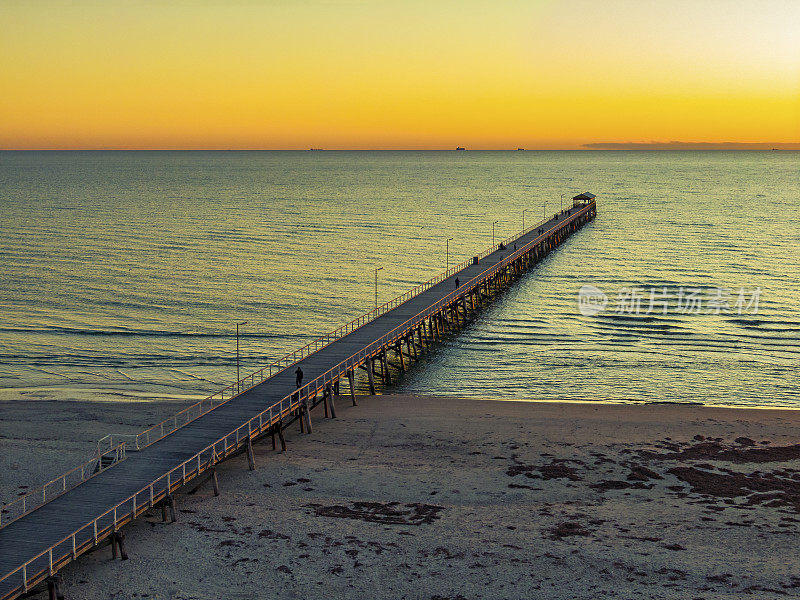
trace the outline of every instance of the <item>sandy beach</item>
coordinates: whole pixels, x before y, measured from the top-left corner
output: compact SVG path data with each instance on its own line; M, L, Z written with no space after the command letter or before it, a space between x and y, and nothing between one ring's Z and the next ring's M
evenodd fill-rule
M361 398L358 408L341 399L335 421L314 412L314 434L302 435L292 426L286 453L273 451L268 440L256 445L257 470L249 472L245 456L226 461L219 470L221 495L214 498L210 484L178 497L178 523L163 524L157 511L127 529L128 561L112 561L106 546L62 570L67 598L431 598L781 598L798 594L797 524L800 520L800 453L797 431L800 411L752 410L679 405L625 405L491 401L385 395ZM0 433L5 471L3 489L36 483L89 453L92 439L112 428L136 429L174 408L174 404L59 402L7 403ZM33 415L47 414L44 428L30 422Z

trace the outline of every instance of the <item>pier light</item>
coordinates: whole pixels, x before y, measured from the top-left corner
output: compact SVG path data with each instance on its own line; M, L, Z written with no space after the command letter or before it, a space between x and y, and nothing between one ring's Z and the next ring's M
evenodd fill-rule
M237 394L240 390L240 355L239 332L240 327L248 324L247 320L245 322L240 322L236 324L236 353L237 375Z
M497 220L492 223L492 247L494 250L495 240L495 225L500 222Z
M446 272L449 271L449 241L451 241L455 238L451 237L446 239Z
M530 209L523 209L522 212L522 229L523 233L525 229L525 212L529 210Z
M378 271L383 269L383 267L376 267L375 270L375 309L377 312L378 304Z

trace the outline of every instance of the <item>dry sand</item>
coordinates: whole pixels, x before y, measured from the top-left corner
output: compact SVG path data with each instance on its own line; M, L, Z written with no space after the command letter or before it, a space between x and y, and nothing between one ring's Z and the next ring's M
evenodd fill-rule
M214 497L208 483L192 495L178 495L178 523L163 524L157 511L127 529L128 562L112 561L106 546L62 570L68 599L148 598L201 599L234 598L687 598L783 598L800 596L800 535L800 436L798 411L729 409L679 405L560 404L388 396L362 397L357 408L340 398L337 420L326 420L315 410L313 435L302 435L292 426L286 453L274 452L268 440L256 446L257 471L251 472L243 455L224 463L218 472L223 495ZM70 445L69 440L103 433L127 408L69 402L46 407L49 422L62 425L59 435L44 432L45 450L30 442L38 429L14 426L40 407L31 402L3 414L2 464L18 464L16 472L36 474L36 467ZM127 427L134 430L132 412L144 425L170 406L128 407ZM75 426L86 416L91 424L72 437L63 420ZM114 416L96 417L111 408Z

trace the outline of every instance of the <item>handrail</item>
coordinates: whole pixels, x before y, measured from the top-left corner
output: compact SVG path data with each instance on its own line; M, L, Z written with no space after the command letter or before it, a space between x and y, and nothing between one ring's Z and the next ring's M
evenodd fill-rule
M113 454L115 463L125 458L125 446L123 442L104 451L99 450L92 458L8 503L4 504L0 508L0 528L4 527L45 504L54 498L77 486L95 475L111 466L103 466L103 457Z
M115 532L118 526L137 516L137 499L140 494L145 494L145 501L138 504L138 512L144 507L152 507L156 500L178 488L199 475L227 456L229 438L236 439L231 446L235 450L253 436L260 434L312 398L316 396L343 373L356 368L365 360L396 339L400 338L411 328L441 308L447 306L486 279L494 275L522 254L541 241L554 230L561 229L589 209L591 204L560 222L521 248L502 259L490 269L475 276L447 295L432 304L363 349L355 353L304 386L289 394L226 435L218 439L183 462L102 514L0 578L1 583L17 573L22 574L22 587L27 591L29 583L44 571L44 567L29 578L27 571L29 565L47 555L47 571L52 573L59 563L69 556L76 557L78 548L82 549L91 542L97 543L107 530ZM71 542L63 554L54 556L54 551L65 542ZM78 541L78 536L90 528L92 535L86 540ZM100 521L112 517L111 524L104 526ZM222 453L217 450L217 444L223 444ZM207 452L209 457L203 463L203 456ZM131 507L126 513L125 505L129 503ZM175 473L181 476L173 480Z
M472 264L470 258L437 275L395 298L328 333L316 339L299 349L287 354L216 393L176 413L170 417L137 434L113 434L114 438L128 442L130 450L141 450L252 388L273 376L273 368L277 374L356 330L403 303L436 285ZM513 242L550 221L549 217L501 241L505 245ZM492 246L478 255L479 260L496 251L498 246ZM226 398L226 391L231 394Z

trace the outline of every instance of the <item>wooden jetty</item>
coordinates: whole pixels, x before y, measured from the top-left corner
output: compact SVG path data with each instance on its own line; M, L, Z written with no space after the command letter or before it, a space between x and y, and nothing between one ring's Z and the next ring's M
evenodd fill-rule
M461 326L495 296L596 215L595 196L582 194L574 198L573 206L457 266L299 350L137 436L108 436L94 459L4 508L0 523L0 600L16 598L45 583L52 599L63 598L58 570L100 544L111 544L113 558L126 558L123 527L144 513L160 507L164 520L175 519L175 493L210 481L219 494L215 465L237 453L247 452L249 468L256 469L252 445L260 438L270 436L275 449L277 438L285 451L283 429L297 420L302 431L312 433L310 409L322 402L326 417L336 415L335 401L341 401L340 383L347 384L349 400L356 405L355 375L364 369L373 394L377 382L391 384L391 366L403 370L427 347ZM296 387L295 369L300 366L308 383Z

